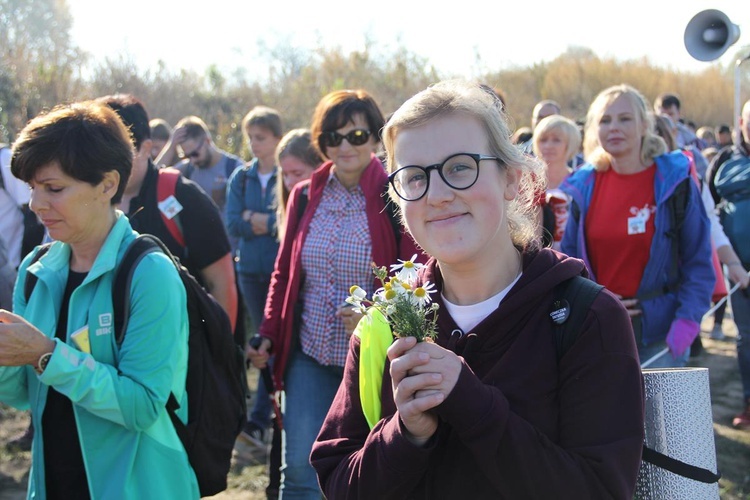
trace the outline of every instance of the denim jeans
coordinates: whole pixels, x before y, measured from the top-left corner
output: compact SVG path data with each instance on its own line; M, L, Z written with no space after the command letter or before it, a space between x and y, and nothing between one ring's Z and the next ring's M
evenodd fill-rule
M342 379L343 367L323 366L297 348L291 353L285 380L285 396L283 404L284 426L282 437L282 480L280 494L281 500L298 499L312 499L319 500L323 497L318 484L316 473L309 461L312 446L318 434Z
M257 332L259 326L263 318L263 311L270 281L270 276L266 275L243 273L240 272L238 281L245 305L249 315L255 332ZM270 428L272 410L267 390L260 377L259 378L256 391L256 398L250 411L249 420L262 429L266 430Z
M668 351L648 365L645 369L658 368L678 368L685 367L689 358L690 349L688 348L683 355L676 359L673 358L672 354ZM666 341L661 341L645 346L638 345L638 352L641 364L646 362L667 348Z
M746 294L750 295L750 287L746 290L738 290L731 295L731 304L734 321L738 330L737 345L737 354L740 376L742 381L744 400L750 401L750 299Z

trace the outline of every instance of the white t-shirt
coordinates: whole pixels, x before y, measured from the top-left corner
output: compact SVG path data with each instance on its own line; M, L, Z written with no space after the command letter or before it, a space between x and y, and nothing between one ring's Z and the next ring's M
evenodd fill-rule
M272 172L264 173L258 173L259 180L262 188L265 193L265 191L268 185L268 183L272 176L274 175L275 171L270 171Z
M442 295L443 302L448 312L462 331L467 334L484 319L497 309L503 299L520 278L522 273L518 273L520 274L505 288L495 295L479 303L468 305L457 305L450 302Z

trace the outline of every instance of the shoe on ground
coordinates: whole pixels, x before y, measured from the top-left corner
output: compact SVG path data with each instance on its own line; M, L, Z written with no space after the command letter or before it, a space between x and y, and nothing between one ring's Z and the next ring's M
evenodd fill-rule
M30 451L31 449L34 433L34 429L32 425L29 425L27 429L21 434L15 437L9 441L6 445L6 450L10 452Z
M248 444L256 447L266 449L266 444L264 440L265 434L263 429L253 422L247 422L244 426L239 437Z
M745 429L750 429L750 402L748 402L744 411L744 412L734 417L732 424L735 428L744 430Z

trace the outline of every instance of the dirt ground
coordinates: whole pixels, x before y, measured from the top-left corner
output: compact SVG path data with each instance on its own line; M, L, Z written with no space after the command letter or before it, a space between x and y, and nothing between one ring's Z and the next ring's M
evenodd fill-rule
M727 339L722 341L711 340L708 335L713 326L713 319L705 319L703 326L703 337L704 351L698 356L691 359L691 365L709 368L713 416L718 467L722 475L720 482L721 500L750 500L750 430L738 431L731 426L732 417L741 410L742 398L741 384L737 368L735 347L736 329L731 319L731 311L728 310L722 327ZM0 500L19 500L24 498L30 463L30 452L13 453L6 450L5 445L11 438L23 430L29 421L25 414L0 404ZM218 500L256 500L265 499L264 491L267 481L267 472L258 453L238 441L229 480L229 490L210 498ZM255 380L256 373L251 373L251 379Z

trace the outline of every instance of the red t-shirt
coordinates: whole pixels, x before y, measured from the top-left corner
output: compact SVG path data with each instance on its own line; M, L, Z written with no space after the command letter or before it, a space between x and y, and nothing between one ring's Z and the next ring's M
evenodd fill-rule
M613 292L624 297L634 297L637 292L643 273L650 256L650 248L654 232L654 215L656 208L654 189L654 178L656 170L655 164L645 170L636 174L625 175L619 174L612 169L596 173L594 190L586 219L586 243L591 266L598 282Z

